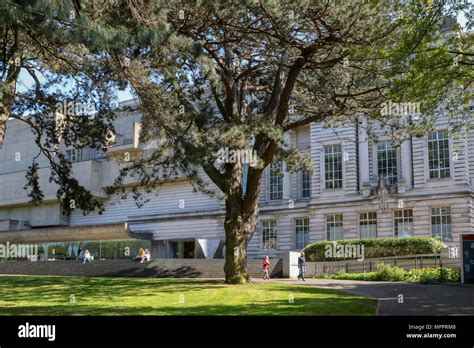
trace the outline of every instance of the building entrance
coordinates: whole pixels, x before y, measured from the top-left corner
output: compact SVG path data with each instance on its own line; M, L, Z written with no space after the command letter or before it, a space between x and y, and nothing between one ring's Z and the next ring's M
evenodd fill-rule
M172 258L176 258L193 259L195 258L195 243L194 239L189 241L179 241L171 242Z

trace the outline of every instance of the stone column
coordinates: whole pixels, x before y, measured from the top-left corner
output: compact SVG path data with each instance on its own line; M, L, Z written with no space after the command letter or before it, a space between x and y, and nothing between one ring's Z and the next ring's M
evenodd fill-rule
M407 139L402 142L400 151L401 159L401 177L398 181L398 192L402 193L412 188L412 152L411 143L410 139Z
M283 166L283 200L287 200L291 199L291 174L287 169L286 163L284 163ZM291 147L291 131L289 131L284 134L284 140L286 144L285 147Z
M359 148L358 152L359 166L359 183L363 196L370 196L370 185L369 162L369 143L368 139L367 128L368 124L365 115L364 115L359 118L359 135L358 133L359 140L358 144Z

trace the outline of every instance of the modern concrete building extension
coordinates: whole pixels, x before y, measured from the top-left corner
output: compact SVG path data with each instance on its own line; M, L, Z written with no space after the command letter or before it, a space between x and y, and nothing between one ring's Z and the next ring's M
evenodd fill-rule
M474 133L450 135L446 118L440 116L436 121L436 129L426 136L407 139L399 147L390 140L390 132L366 121L361 116L360 123L334 129L324 128L322 124L315 123L286 134L286 141L311 154L314 173L301 172L294 174L287 172L284 164L275 163L265 170L260 198L261 210L258 226L249 247L249 257L281 257L282 252L301 249L309 243L323 240L350 239L369 237L427 237L438 235L448 244L459 244L460 235L474 231ZM212 198L200 193L194 193L191 185L182 179L162 186L157 194L147 194L150 201L139 209L131 197L125 200L105 194L104 188L112 183L118 172L117 158L129 154L139 154L152 147L154 143L144 144L139 143L140 117L138 111L120 111L116 124L116 143L106 154L100 154L90 150L62 149L72 163L73 175L96 196L105 200L106 211L101 215L93 213L84 216L80 210L74 210L70 216L64 215L55 194L57 188L48 182L49 165L44 157L39 157L41 185L45 195L44 202L38 205L31 204L25 189L25 173L38 151L28 126L19 121L9 121L6 140L0 154L0 242L68 242L72 241L142 239L150 241L153 257L158 258L221 258L224 235L224 201L218 197ZM276 175L278 165L283 167L283 175Z

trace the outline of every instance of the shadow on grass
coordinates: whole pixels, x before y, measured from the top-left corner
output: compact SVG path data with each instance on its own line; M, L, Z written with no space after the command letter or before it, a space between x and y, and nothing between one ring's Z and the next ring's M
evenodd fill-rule
M119 278L56 277L15 276L11 277L0 277L0 304L0 315L371 315L375 313L376 301L332 290L309 287L301 285L272 283L245 285L227 285L219 280ZM177 303L178 295L186 294L186 304ZM77 303L69 303L71 293L78 299ZM289 294L294 299L290 303ZM142 302L136 302L138 296ZM145 307L143 303L151 303Z
M307 316L328 315L332 316L351 315L374 315L375 305L364 299L334 299L330 298L310 299L296 299L292 305L283 300L268 300L261 303L251 303L239 305L230 305L222 304L214 305L174 306L146 307L133 307L119 306L109 307L93 305L82 305L74 304L68 305L58 304L45 307L33 306L26 306L10 308L4 308L0 309L0 315L18 315L22 316L37 315L52 316L56 315L77 316L87 316L91 315L102 316L197 316L281 316Z
M0 301L13 301L30 300L35 299L39 301L45 300L49 300L54 297L59 297L64 298L65 295L73 294L77 297L103 297L116 298L119 296L133 296L138 293L142 294L169 293L182 293L188 291L193 291L206 290L210 288L216 289L225 287L224 281L214 280L157 279L129 278L75 277L11 276L13 277L0 277Z
M188 266L184 266L171 270L163 270L158 266L147 266L146 268L142 268L132 267L104 274L105 277L144 277L167 278L195 278L202 274L200 272L195 270L195 268Z

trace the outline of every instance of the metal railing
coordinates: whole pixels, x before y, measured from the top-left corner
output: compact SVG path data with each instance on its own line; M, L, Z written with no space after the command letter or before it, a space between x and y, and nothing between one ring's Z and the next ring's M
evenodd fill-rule
M407 269L420 269L426 267L444 267L459 268L459 259L455 258L447 258L440 254L419 254L417 255L395 256L360 260L362 261L352 260L331 261L323 262L314 262L314 274L334 274L343 269L348 273L363 273L376 271L378 264L382 263Z

